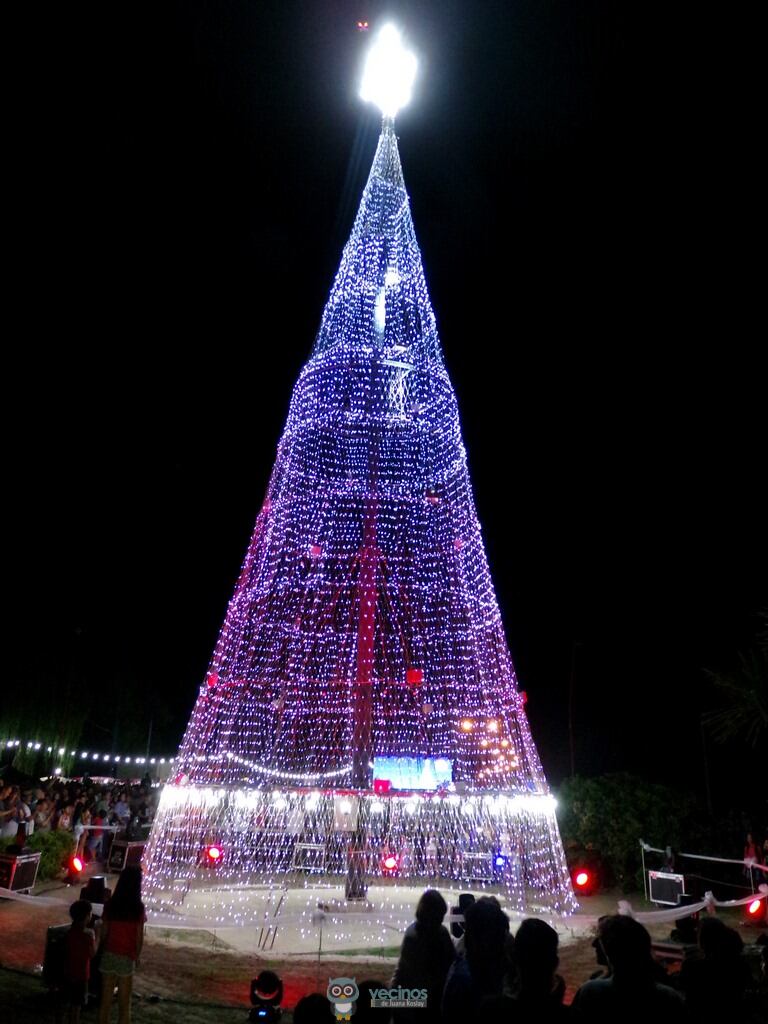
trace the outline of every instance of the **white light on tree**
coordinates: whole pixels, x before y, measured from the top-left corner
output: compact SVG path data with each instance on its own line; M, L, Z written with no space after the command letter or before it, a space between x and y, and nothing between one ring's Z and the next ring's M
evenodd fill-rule
M383 27L368 54L365 65L360 93L361 98L366 101L375 103L385 117L394 118L399 110L409 103L417 66L416 56L404 49L399 30L390 24Z

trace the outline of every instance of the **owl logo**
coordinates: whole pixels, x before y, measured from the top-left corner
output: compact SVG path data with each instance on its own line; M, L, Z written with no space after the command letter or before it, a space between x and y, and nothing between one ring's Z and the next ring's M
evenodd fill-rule
M337 1021L349 1021L356 1008L355 1003L359 995L359 990L354 978L338 978L329 980L326 996L332 1005L332 1012L335 1016Z

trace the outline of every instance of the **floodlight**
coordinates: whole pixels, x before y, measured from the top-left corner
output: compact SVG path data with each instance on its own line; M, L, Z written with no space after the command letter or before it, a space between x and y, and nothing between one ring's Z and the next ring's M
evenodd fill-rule
M416 73L417 63L415 56L404 48L399 30L389 23L382 28L367 55L359 97L366 101L375 103L380 109L384 117L394 118L399 110L410 101L412 88Z

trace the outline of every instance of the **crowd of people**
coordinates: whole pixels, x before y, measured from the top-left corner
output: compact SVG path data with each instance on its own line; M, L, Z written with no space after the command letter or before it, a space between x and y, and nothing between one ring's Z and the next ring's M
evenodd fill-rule
M746 960L740 935L718 918L706 916L698 928L698 954L685 959L679 972L671 977L653 956L651 938L644 926L626 915L600 917L594 941L597 971L577 991L570 1007L564 1004L566 985L559 972L559 933L541 918L525 918L513 937L508 919L495 897L467 898L452 938L444 924L448 906L437 890L427 890L420 898L413 923L405 932L396 969L390 982L370 979L359 982L354 1006L355 1024L464 1024L468 1020L506 1024L545 1024L570 1020L596 1024L639 1020L662 1024L739 1020L740 1024L759 1024L767 1019L768 1003L765 946L762 961L762 981L755 978ZM61 984L61 1009L69 1008L69 1024L78 1024L81 1008L85 1003L93 962L98 959L101 974L99 1024L109 1021L114 991L118 992L119 1024L130 1022L133 974L141 952L146 915L141 900L141 869L126 867L100 921L93 918L91 905L81 898L69 908L73 923L66 942L66 962ZM328 993L316 992L301 998L293 1013L294 1024L327 1024L335 1009ZM419 1005L388 1008L372 1004L376 989L401 1002L416 999Z
M413 924L407 929L391 985L393 1000L426 990L426 1006L396 1008L391 1012L370 1006L369 991L389 987L375 980L360 981L355 1024L375 1020L382 1024L461 1024L469 1020L518 1024L557 1022L569 1019L597 1024L641 1020L655 1024L739 1020L741 1024L759 1024L768 1020L768 981L764 945L762 955L762 980L754 978L744 953L740 935L718 918L705 918L698 929L698 952L685 960L679 973L668 976L663 966L653 958L651 936L644 926L627 915L601 917L595 942L596 972L577 991L570 1006L565 1006L565 983L559 972L558 933L542 919L525 918L513 937L507 916L494 896L465 902L459 941L452 941L443 923L448 907L439 892L429 889L420 899ZM328 1021L329 1001L319 992L302 998L294 1012L294 1024L320 1024Z
M361 980L355 1006L355 1024L375 1020L382 1024L461 1024L469 1020L544 1024L569 1018L576 1022L643 1020L659 1023L723 1021L738 1017L740 1024L768 1022L768 946L762 946L761 978L751 970L740 934L717 917L685 918L688 953L680 969L670 976L653 955L650 934L644 926L626 914L601 917L594 942L596 970L565 1005L566 984L559 972L558 932L542 919L527 918L512 935L509 919L495 897L463 895L452 916L451 932L446 926L447 903L438 891L430 888L420 897L413 922L404 935L397 965L391 981ZM159 792L147 776L139 784L51 779L29 790L0 782L0 832L4 836L55 830L72 833L78 853L86 860L105 857L104 841L109 829L139 829L152 822ZM72 1024L76 1024L85 1001L92 961L97 957L102 983L100 1022L108 1021L113 993L117 990L121 1024L129 1021L133 972L141 950L145 918L141 895L141 869L125 868L100 921L93 918L91 905L81 899L72 904L66 977L61 987ZM305 995L294 1010L294 1024L327 1024L334 1010L327 993ZM371 1005L371 991L389 989L393 999L423 992L427 1004L389 1009ZM761 847L748 835L744 860L763 861Z
M159 792L153 788L151 779L146 775L140 784L123 783L101 784L86 777L79 781L50 779L26 790L17 785L6 785L0 778L0 838L29 836L36 832L63 831L72 834L75 844L75 852L85 860L102 859L105 853L105 835L108 830L134 830L138 833L153 820Z

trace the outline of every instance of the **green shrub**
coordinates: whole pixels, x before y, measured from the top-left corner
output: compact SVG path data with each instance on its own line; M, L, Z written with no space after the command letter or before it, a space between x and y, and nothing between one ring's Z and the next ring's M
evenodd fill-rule
M51 831L47 832L35 832L28 840L25 848L32 852L41 852L41 859L37 879L41 881L58 878L75 848L74 838L72 833L64 831ZM15 838L11 837L2 841L2 850L15 842Z
M565 781L559 791L558 819L565 847L593 849L601 853L607 885L618 885L626 891L642 890L643 878L641 869L640 838L662 850L667 844L678 850L683 842L695 847L701 837L701 813L692 797L671 787L650 783L627 774L612 774L593 778L576 777Z
M72 833L64 831L50 831L48 832L37 832L32 835L27 844L32 851L38 850L42 853L38 877L41 881L59 877L61 871L76 848Z

